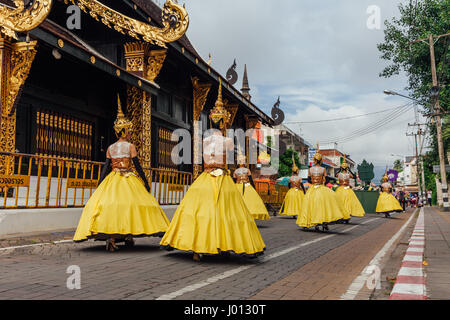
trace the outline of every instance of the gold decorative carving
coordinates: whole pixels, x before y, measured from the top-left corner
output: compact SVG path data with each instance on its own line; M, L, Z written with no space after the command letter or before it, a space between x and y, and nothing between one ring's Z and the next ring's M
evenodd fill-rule
M151 96L146 92L134 86L128 86L127 91L127 102L128 118L133 122L133 127L131 141L137 147L139 159L144 168L151 168Z
M192 77L191 79L193 86L193 116L194 126L193 155L195 160L199 155L199 146L196 142L196 138L198 134L198 128L194 123L200 119L200 115L206 103L209 92L211 88L211 83L200 83L198 77ZM194 179L196 179L201 171L202 166L194 163L193 167L193 171Z
M91 56L90 60L92 64L95 64L96 60L95 56Z
M58 41L57 42L59 47L62 48L64 47L64 41L62 39L58 39Z
M8 152L15 152L16 122L16 104L20 91L28 76L31 66L36 54L35 48L37 41L27 42L11 43L9 39L0 38L0 99L1 103L0 118L0 150ZM10 165L4 156L0 156L0 173L5 173Z
M200 114L203 109L206 102L209 91L210 91L211 85L210 83L203 83L202 85L197 77L192 77L191 79L193 86L193 119L194 121L198 121L200 117Z
M50 12L52 4L52 0L34 0L30 5L25 6L25 0L14 0L15 8L11 8L0 4L0 33L12 38L18 40L17 32L22 32L32 30L41 24L47 17Z
M123 34L127 34L130 36L139 40L141 39L147 42L166 48L166 44L177 40L183 36L187 30L189 23L189 17L184 7L171 0L166 0L162 12L162 20L163 28L155 27L143 22L130 18L104 5L100 2L96 0L70 0L73 4L77 5L85 12L95 19Z
M167 53L167 49L159 50L150 50L150 44L143 42L133 42L131 43L127 43L124 45L125 51L125 55L127 70L131 71L148 80L153 82L159 74L165 60Z
M228 100L224 99L224 105L226 109L230 114L231 115L230 120L227 124L227 128L229 128L233 125L239 106L238 104L230 104L229 105Z
M144 73L144 77L148 80L153 82L160 72L164 62L167 54L167 50L152 50L151 52L150 50L150 55L147 60L147 64L145 66Z

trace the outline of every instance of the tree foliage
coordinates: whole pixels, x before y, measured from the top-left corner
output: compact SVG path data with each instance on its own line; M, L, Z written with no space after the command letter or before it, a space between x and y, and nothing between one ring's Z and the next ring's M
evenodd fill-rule
M279 175L281 177L291 176L292 174L292 169L293 165L292 158L292 154L294 154L294 156L295 162L298 168L301 166L299 156L297 152L295 152L292 148L288 148L284 154L280 156Z
M370 164L364 159L362 163L359 165L357 167L358 172L360 180L361 180L367 184L371 184L370 183L374 178L375 177L374 172L374 166L372 163Z
M414 43L410 42L420 39L428 38L431 33L435 36L450 33L450 0L417 0L399 5L400 17L385 22L385 41L377 46L382 58L390 63L379 75L387 78L404 73L408 78L408 84L406 88L410 95L421 102L422 110L425 114L434 112L434 103L429 95L432 87L432 79L430 49L427 41ZM437 73L440 90L440 105L443 111L449 111L450 89L448 83L450 76L450 37L446 36L435 41L434 47ZM439 163L436 126L432 118L428 118L428 143L432 149L424 156L426 183L426 188L435 190L435 177L431 167ZM449 148L450 138L449 119L447 115L443 120L444 155Z

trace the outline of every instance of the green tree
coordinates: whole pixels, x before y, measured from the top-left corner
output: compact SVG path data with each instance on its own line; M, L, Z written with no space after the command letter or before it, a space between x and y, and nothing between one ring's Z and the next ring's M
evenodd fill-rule
M403 171L403 164L402 160L398 159L394 161L394 164L393 169L400 173L401 172Z
M431 34L435 36L448 33L450 29L450 0L417 0L399 5L400 17L385 22L385 41L377 46L382 59L391 63L380 73L380 77L388 78L404 73L408 78L408 84L406 88L410 95L421 102L424 114L434 112L433 102L430 97L430 90L432 86L432 79L429 43L420 42L411 44L414 40L426 38ZM448 82L450 75L449 63L450 59L450 40L448 36L435 41L434 47L437 73L440 90L440 106L444 111L448 111L450 99L450 89ZM430 118L428 124L428 143L432 149L424 155L426 188L433 190L434 202L436 197L435 176L431 166L439 164L436 127ZM449 117L447 116L443 120L444 155L449 147L450 140Z
M358 164L357 168L359 176L360 179L367 184L371 184L370 183L373 179L375 175L374 174L374 167L372 163L370 165L364 158L363 161L359 166Z
M293 164L292 159L292 154L294 154L294 157L296 165L300 168L301 165L299 159L298 153L296 152L291 148L288 148L284 154L280 156L279 172L279 176L282 177L291 176L292 174L292 168Z

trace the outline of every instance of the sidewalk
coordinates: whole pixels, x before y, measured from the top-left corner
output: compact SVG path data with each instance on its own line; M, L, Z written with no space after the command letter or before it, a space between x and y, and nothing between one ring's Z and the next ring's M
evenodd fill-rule
M442 212L437 208L425 207L425 244L424 261L426 261L424 269L426 276L426 286L428 299L435 300L446 300L450 299L450 212Z

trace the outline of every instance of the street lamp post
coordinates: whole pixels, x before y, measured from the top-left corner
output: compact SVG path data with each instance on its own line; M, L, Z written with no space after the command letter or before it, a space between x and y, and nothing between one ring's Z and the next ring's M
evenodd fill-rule
M442 135L442 127L440 115L439 96L439 87L437 86L437 82L434 71L433 76L433 87L431 91L430 96L434 102L434 108L435 114L431 116L435 116L437 134L439 158L440 162L441 186L443 198L443 211L450 211L449 199L448 194L448 188L446 175L446 171L444 151ZM384 90L384 93L388 95L397 95L414 101L417 103L421 104L421 102L411 97L404 95L398 93L390 90Z

